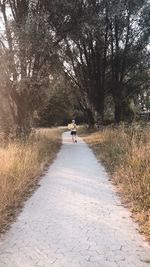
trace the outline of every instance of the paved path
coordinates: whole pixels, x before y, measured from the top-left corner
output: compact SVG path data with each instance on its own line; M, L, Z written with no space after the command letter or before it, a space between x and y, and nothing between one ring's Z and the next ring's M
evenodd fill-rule
M7 234L0 240L0 267L81 267L146 267L150 266L146 261L150 261L150 249L147 244L143 242L142 237L137 233L136 226L131 220L129 211L121 206L119 198L115 194L113 186L110 183L103 167L97 161L92 152L84 142L80 139L77 144L72 144L68 133L63 134L63 146L55 161L51 166L47 174L40 182L41 186L27 202L22 212Z

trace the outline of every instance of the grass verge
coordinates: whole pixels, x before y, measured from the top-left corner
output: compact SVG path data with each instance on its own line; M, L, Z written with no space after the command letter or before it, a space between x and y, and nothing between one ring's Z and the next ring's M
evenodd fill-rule
M61 145L61 136L62 130L58 128L59 129L42 129L38 130L28 138L28 140L24 142L12 142L5 146L1 143L0 152L0 233L4 232L7 228L9 224L14 218L19 207L21 207L23 202L32 192L35 188L37 184L39 178L43 173L46 168L52 161L55 157Z
M150 126L141 125L136 123L129 126L122 125L118 127L107 127L97 132L93 132L89 133L83 127L80 131L80 134L93 150L99 160L101 160L110 174L114 183L118 186L119 191L121 194L124 200L128 205L132 211L135 219L139 222L140 226L140 232L144 234L150 242Z

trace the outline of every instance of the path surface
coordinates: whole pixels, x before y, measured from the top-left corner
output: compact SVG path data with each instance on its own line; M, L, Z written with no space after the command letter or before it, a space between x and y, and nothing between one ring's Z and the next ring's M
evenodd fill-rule
M113 186L110 183L103 167L97 161L93 153L84 142L80 139L77 144L72 144L68 133L63 134L63 146L55 161L51 166L46 176L41 180L39 189L34 194L27 202L22 212L7 234L0 240L0 267L81 267L146 267L150 266L150 249L136 230L136 226L130 218L130 214L128 210L121 206L119 198L115 194Z

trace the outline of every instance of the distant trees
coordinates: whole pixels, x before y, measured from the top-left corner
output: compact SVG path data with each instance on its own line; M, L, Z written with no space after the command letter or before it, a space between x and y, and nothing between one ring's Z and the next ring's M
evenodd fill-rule
M70 94L70 90L67 89L72 85L68 85L69 81L66 76L65 73L61 72L63 73L56 73L52 76L51 74L49 85L47 87L47 99L43 108L37 111L36 115L35 122L37 126L47 127L54 126L58 126L62 125L67 124L68 121L72 120L72 119L74 115L73 109L74 111L75 99Z

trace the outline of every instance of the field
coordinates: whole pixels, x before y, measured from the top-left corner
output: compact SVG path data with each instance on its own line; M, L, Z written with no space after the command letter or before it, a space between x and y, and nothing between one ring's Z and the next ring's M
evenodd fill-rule
M98 159L102 161L108 171L113 182L117 185L118 189L122 196L123 202L130 207L133 213L134 218L139 222L140 226L140 231L145 234L150 241L150 127L147 125L142 125L135 123L129 126L123 125L115 127L105 127L96 132L88 132L84 129L80 130L81 134L89 145L94 151Z
M6 146L1 139L0 156L0 233L6 230L9 223L13 220L16 213L22 205L24 200L30 195L37 185L40 176L55 157L61 145L61 136L62 130L53 128L55 129L41 129L36 131L25 141L11 141Z

